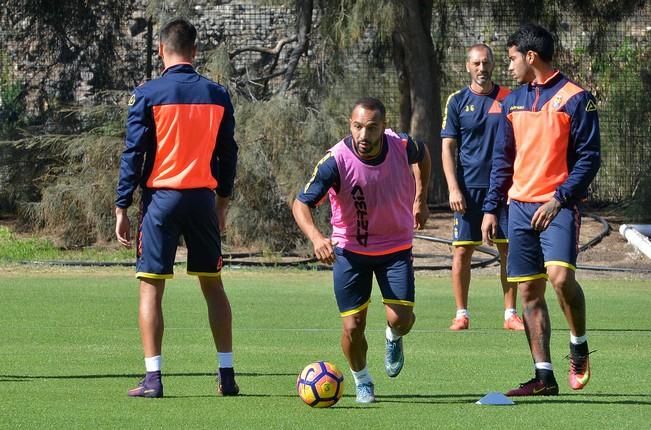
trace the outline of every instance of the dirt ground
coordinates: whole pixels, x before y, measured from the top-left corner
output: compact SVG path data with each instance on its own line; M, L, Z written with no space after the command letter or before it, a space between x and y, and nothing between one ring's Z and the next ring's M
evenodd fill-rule
M598 214L609 225L608 233L599 243L579 253L578 266L581 271L597 273L602 271L582 269L580 267L612 267L632 269L638 269L632 272L622 272L632 274L641 274L645 270L651 270L651 259L639 252L622 237L618 230L620 225L625 222L620 216L609 214ZM450 256L452 249L451 245L435 243L417 238L414 243L415 266L450 264L451 260ZM423 235L447 239L451 239L452 214L444 210L431 213L426 229L422 230ZM580 238L580 246L584 245L600 235L606 227L599 221L589 216L583 216ZM476 252L473 258L476 262L490 258L489 255ZM480 270L489 273L495 273L495 265ZM646 274L651 280L651 272ZM590 216L590 211L585 213Z
M582 277L613 278L636 278L641 277L651 279L651 259L637 251L619 234L618 229L623 220L614 214L598 214L608 225L603 225L600 221L590 216L583 216L580 238L580 246L585 245L606 231L607 233L599 242L579 254L578 267ZM414 265L417 271L428 271L435 275L450 276L450 268L452 260L452 246L439 240L450 240L452 231L452 215L450 211L438 210L431 213L426 228L415 233L435 240L430 240L417 237L414 241ZM241 249L226 249L227 264L250 263L280 264L304 261L302 257L275 256L258 254L232 259L228 258L229 253L245 253L254 251ZM497 261L473 269L473 274L484 275L496 275L499 271ZM473 254L473 263L478 264L493 259L493 255L479 250ZM626 271L598 270L604 268L622 268ZM489 251L496 252L496 248L480 247ZM181 248L177 258L185 258Z

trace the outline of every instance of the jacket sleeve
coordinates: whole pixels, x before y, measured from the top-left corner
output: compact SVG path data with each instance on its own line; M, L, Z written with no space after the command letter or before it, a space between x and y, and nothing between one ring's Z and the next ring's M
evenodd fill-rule
M232 195L235 177L238 154L238 147L234 137L235 126L234 111L230 98L224 89L225 98L224 109L224 114L217 138L217 143L212 161L212 168L213 176L217 179L218 183L216 192L219 196L228 197Z
M569 177L555 190L554 198L564 205L577 201L586 196L588 187L595 177L600 167L601 158L600 149L600 136L598 115L595 100L587 91L577 94L576 104L573 112L570 112L571 116L570 140L568 150Z
M508 106L504 102L501 117L497 132L497 138L493 149L492 160L492 164L489 189L483 205L483 212L496 214L500 206L506 202L507 193L512 184L513 172L513 165L515 158L515 142L511 119L507 116L508 110Z
M120 159L119 176L116 193L115 206L122 208L127 208L132 204L133 193L142 179L143 163L146 153L153 142L153 122L146 98L137 87L131 97L127 116L125 146Z

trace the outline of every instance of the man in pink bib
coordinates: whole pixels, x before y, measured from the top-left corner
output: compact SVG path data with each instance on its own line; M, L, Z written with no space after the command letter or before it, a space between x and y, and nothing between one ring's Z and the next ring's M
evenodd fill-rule
M374 385L367 366L366 354L368 347L364 332L374 273L381 291L387 319L386 338L385 369L389 377L398 376L404 364L402 337L408 333L414 324L414 279L412 249L413 229L423 229L428 217L427 191L430 174L430 156L426 146L404 135L385 128L385 107L378 99L362 98L355 103L350 120L351 134L332 147L316 166L313 175L294 201L293 212L297 224L313 244L315 254L322 263L333 264L334 292L343 323L341 345L355 380L357 403L375 402ZM311 210L328 195L332 211L332 237L325 237L315 225Z

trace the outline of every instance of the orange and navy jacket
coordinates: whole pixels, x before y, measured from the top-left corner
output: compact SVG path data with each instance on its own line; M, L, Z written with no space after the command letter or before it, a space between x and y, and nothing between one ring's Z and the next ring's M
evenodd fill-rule
M518 88L505 98L502 108L502 117L494 150L489 191L483 205L483 212L496 213L498 206L505 202L507 193L509 199L525 202L546 202L554 198L564 206L574 204L584 197L600 166L600 144L599 123L595 99L586 91L557 71L543 83L529 83Z
M116 207L126 208L131 205L133 193L137 186L152 189L188 189L207 188L216 191L218 195L226 197L231 195L235 176L238 148L234 138L234 114L230 98L224 87L198 74L190 64L182 63L167 68L160 78L148 82L136 88L130 100L126 128L125 148L121 157L117 190Z

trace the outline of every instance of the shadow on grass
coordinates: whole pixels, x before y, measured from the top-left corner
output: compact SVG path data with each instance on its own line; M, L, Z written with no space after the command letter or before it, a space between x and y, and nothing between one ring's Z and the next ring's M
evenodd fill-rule
M589 332L598 332L611 333L609 332L616 333L620 332L627 333L629 332L634 333L651 333L651 329L641 329L619 328L591 328L590 327Z
M647 405L651 406L651 401L648 395L643 394L598 393L600 394L560 395L555 397L535 398L515 398L513 399L516 404L548 404L552 403L563 404L614 404ZM379 402L396 403L446 404L455 403L474 403L485 394L468 394L435 394L431 395L415 394L383 395L376 396ZM646 400L638 400L635 398L642 398Z
M101 379L124 378L142 378L144 373L136 374L97 374L75 375L12 375L0 374L0 382L27 382L33 380L64 379ZM203 376L215 377L217 373L207 372L188 372L184 373L164 373L164 377L205 377ZM296 376L296 373L274 373L238 372L236 376L247 377L263 377L286 376Z

